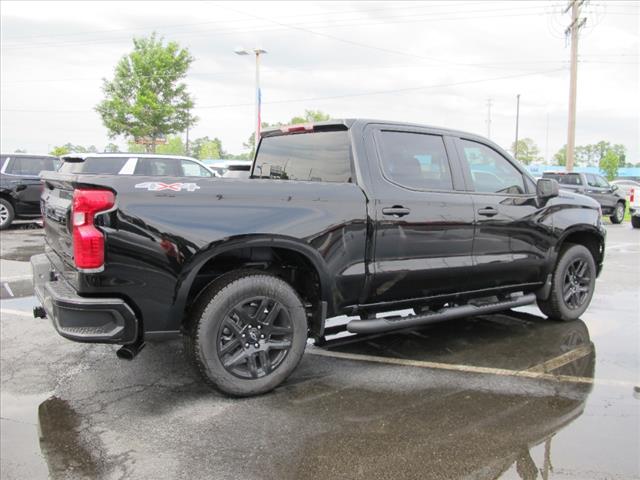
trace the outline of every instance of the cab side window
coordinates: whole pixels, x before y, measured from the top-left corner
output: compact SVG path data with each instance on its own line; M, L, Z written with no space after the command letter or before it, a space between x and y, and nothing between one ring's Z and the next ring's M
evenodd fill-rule
M489 193L522 194L526 193L523 176L521 172L505 158L494 150L480 143L467 140L460 140L463 151L463 156L462 161L468 165L475 192Z
M593 187L599 187L598 182L595 175L593 174L585 174L587 180L588 186Z
M596 182L598 187L603 188L610 188L610 186L608 182L602 176L598 175L596 175Z
M442 136L411 132L395 131L380 131L377 137L382 160L381 165L385 177L393 182L405 187L420 190L453 190L452 178L449 164Z
M210 177L213 175L209 171L202 167L198 164L194 162L186 160L181 160L181 165L183 172L183 176L192 177Z
M134 174L136 175L157 176L182 176L182 170L179 161L174 159L160 158L139 158L136 167Z

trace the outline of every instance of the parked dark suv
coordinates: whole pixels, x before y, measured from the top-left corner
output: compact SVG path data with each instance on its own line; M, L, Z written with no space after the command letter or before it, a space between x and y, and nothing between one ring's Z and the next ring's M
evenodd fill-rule
M55 171L58 158L53 156L12 153L14 154L1 154L0 159L0 230L8 228L15 219L23 219L40 217L40 205L41 183L39 176L41 171Z
M596 174L572 172L573 173L557 172L543 172L543 178L551 178L559 182L561 188L586 195L596 200L600 204L603 215L609 215L612 223L617 224L622 223L625 213L626 203L625 192L616 185L609 184L602 176Z

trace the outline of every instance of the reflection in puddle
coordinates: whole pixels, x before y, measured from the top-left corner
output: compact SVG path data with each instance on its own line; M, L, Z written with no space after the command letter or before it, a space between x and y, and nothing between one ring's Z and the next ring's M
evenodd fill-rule
M40 405L38 409L38 414L40 437L40 445L49 467L49 473L52 478L67 478L71 477L88 478L96 478L99 473L99 458L88 445L84 444L80 436L80 418L66 400L52 396Z
M453 379L448 383L407 390L367 391L350 386L333 396L318 396L311 391L306 402L303 385L294 394L297 398L296 408L311 416L323 411L321 427L302 442L289 478L459 478L492 479L502 477L527 479L549 478L553 457L553 436L581 415L592 386L588 383L562 383L507 379L486 376L465 385L465 374L441 373ZM583 346L591 346L588 330L583 322L551 323L530 315L517 313L478 318L414 332L401 333L330 346L334 350L372 355L401 356L406 358L454 363L464 359L466 364L505 368L528 368ZM586 354L552 372L594 378L595 350L589 347ZM544 444L544 458L534 461L531 449Z

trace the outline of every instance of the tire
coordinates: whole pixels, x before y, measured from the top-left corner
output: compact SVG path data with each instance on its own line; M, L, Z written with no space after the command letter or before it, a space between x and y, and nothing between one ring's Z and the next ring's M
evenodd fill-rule
M625 210L625 206L624 202L618 202L614 208L614 212L613 213L610 217L611 222L614 224L619 224L623 222L624 218Z
M544 300L538 299L537 303L540 309L549 319L561 321L570 321L578 319L588 307L594 292L596 275L596 265L590 251L582 245L570 244L561 252L552 277L552 288L548 299Z
M0 198L0 230L4 230L8 228L12 223L15 217L15 212L13 207L11 203L7 200L3 198Z
M240 397L258 395L271 391L283 382L295 369L303 356L307 339L307 325L306 312L303 303L293 288L280 278L257 271L242 271L228 274L211 284L199 297L191 315L189 331L185 337L185 354L208 384L227 394Z
M631 219L631 223L633 228L640 228L640 216L632 216Z

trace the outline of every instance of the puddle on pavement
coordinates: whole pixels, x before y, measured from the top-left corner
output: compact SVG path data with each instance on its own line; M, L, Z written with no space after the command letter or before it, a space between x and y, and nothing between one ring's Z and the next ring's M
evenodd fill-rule
M583 321L566 322L550 322L542 317L524 312L513 311L497 314L468 318L435 324L424 328L384 335L340 338L324 347L334 351L415 360L513 370L525 370L543 363L577 348L591 345L588 328ZM584 357L573 362L569 368L562 366L562 373L580 376L579 372L588 369L589 361Z
M1 300L1 305L3 309L21 311L31 314L33 307L39 304L39 303L35 296L31 295L32 296L10 298Z
M96 478L100 472L99 455L96 455L94 449L84 443L79 434L81 422L79 416L67 401L54 396L41 403L38 409L38 414L40 437L40 446L48 464L51 478L67 478L71 477L84 478Z
M48 474L47 463L43 457L39 446L38 423L38 406L48 397L49 393L30 395L21 395L2 392L0 396L1 427L0 432L1 457L3 458L3 478L31 478L36 479L47 478Z
M10 394L3 392L1 396L2 437L1 446L4 472L2 478L61 478L96 478L99 474L99 456L94 454L91 448L83 443L79 434L80 426L80 418L67 401L46 393L31 395Z

